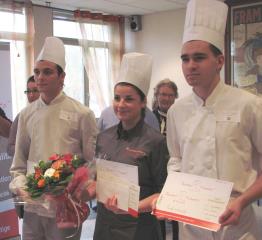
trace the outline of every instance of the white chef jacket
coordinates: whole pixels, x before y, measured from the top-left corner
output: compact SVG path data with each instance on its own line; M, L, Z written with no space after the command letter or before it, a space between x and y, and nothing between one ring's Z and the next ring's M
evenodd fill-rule
M257 174L262 164L262 99L247 92L227 85L220 81L209 97L206 99L205 106L202 99L193 92L190 96L179 100L169 109L167 119L167 142L170 155L170 159L168 165L168 171L180 171L193 174L230 181L234 183L233 192L236 196L242 193L256 180ZM186 235L182 239L190 240L197 239L224 239L228 240L232 238L215 238L211 232L192 227L194 229L194 233ZM190 228L192 226L185 225L183 229ZM252 208L249 213L249 217L251 216ZM243 239L255 239L251 237ZM243 238L237 238L235 234L235 239L241 239ZM256 236L252 232L251 236ZM196 232L200 232L198 236Z
M77 101L67 96L62 92L47 106L41 98L41 97L20 112L14 159L10 171L13 178L9 188L15 193L17 188L24 188L26 181L26 174L32 173L34 165L41 160L47 161L50 156L55 153L62 154L70 153L79 155L89 162L93 161L97 129L94 115L91 110ZM54 217L54 212L49 201L44 201L40 199L43 208L39 204L33 205L26 204L25 209L35 213L41 216Z

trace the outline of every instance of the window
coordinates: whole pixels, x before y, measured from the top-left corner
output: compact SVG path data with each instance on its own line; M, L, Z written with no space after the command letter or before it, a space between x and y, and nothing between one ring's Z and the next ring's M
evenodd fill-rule
M12 102L8 108L12 109L12 115L8 117L14 118L19 111L26 105L26 98L23 93L26 83L26 68L26 61L25 42L27 37L26 18L24 8L20 7L16 9L9 9L6 5L4 9L3 5L0 9L0 18L5 20L0 22L0 44L4 44L4 42L8 42L10 46L10 55L11 77L11 84Z
M73 20L73 13L54 10L53 31L53 35L62 39L65 45L66 55L66 68L65 70L66 74L64 91L68 95L76 99L82 103L89 106L94 112L97 118L99 117L102 111L99 98L92 89L98 88L97 82L92 80L92 74L87 76L85 69L84 50L79 44L79 40L83 40L79 24ZM87 48L92 59L99 59L91 64L94 68L93 72L99 72L100 78L102 82L103 89L100 89L101 95L106 96L106 99L110 99L111 79L108 78L109 72L109 51L108 47L109 37L107 25L86 23L84 26L87 37L87 41L92 41L92 47ZM110 104L109 100L107 100L106 105Z
M75 22L71 21L63 20L59 20L53 19L53 28L54 36L60 37L64 41L66 54L66 66L65 70L66 74L64 85L64 90L67 95L79 101L84 104L89 105L88 98L86 100L86 94L85 83L88 82L87 78L85 74L83 61L82 50L78 43L78 38L80 38L80 30ZM71 38L72 35L76 38Z
M10 12L0 11L0 19L5 19L5 21L0 21L0 28L1 32L13 32L22 33L26 33L26 28L25 17L22 11L20 13L16 13Z

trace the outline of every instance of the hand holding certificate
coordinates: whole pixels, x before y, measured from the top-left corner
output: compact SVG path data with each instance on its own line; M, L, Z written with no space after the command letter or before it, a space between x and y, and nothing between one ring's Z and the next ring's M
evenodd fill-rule
M96 189L98 202L106 203L108 199L114 196L117 198L117 206L118 208L127 212L133 216L138 216L138 209L140 188L138 185L138 171L137 166L134 166L126 164L99 159L97 162L97 182Z
M220 180L182 173L175 172L169 174L164 187L158 199L154 213L156 216L168 218L214 231L219 231L220 225L218 221L220 216L225 209L228 203L232 189L233 183Z

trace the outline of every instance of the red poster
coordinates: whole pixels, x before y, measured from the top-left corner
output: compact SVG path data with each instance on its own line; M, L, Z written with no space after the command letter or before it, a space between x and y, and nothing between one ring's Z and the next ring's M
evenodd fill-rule
M13 209L8 211L2 212L0 212L0 239L5 239L13 237L18 236L19 230L18 224L18 220L15 209Z

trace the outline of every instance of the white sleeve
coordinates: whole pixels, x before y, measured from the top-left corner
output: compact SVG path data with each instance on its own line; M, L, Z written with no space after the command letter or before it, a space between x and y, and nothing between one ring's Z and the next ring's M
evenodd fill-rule
M12 164L10 169L10 173L13 179L12 180L9 185L10 189L13 193L16 193L16 189L21 188L25 188L26 181L27 165L30 147L30 138L28 133L27 130L25 119L23 114L19 114L18 129L16 137L15 152L15 153Z
M258 156L256 156L257 162L254 162L255 166L259 169L257 169L261 174L262 170L262 144L261 146L262 138L262 123L261 125L262 119L262 101L260 97L257 97L255 102L250 106L249 110L250 111L245 114L245 116L250 119L246 122L249 122L251 140L256 150Z
M181 169L181 156L180 151L179 140L176 131L176 127L174 115L174 104L169 110L167 116L167 144L170 157L169 161L167 166L168 172L175 171L180 171Z

